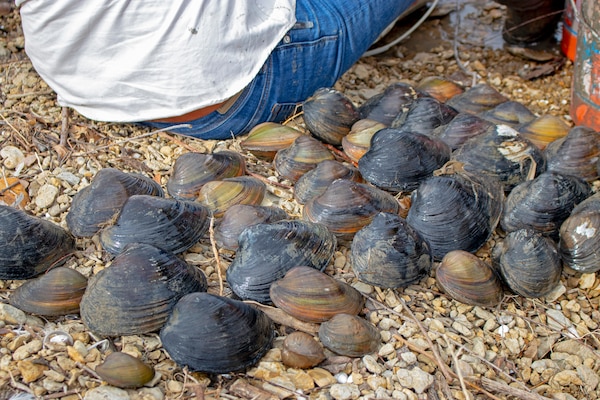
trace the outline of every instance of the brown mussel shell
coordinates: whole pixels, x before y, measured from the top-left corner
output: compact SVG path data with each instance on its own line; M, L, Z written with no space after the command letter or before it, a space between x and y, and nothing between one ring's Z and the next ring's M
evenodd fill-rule
M108 267L99 272L90 279L80 305L81 318L88 328L98 334L108 336L143 334L159 330L167 319L172 309L181 297L191 292L206 291L207 281L201 270L192 267L180 258L171 253L147 244L134 243L129 245L117 256Z
M494 124L504 124L516 128L521 125L532 121L537 117L526 106L521 103L514 101L506 101L489 110L485 111L478 116Z
M478 116L465 113L459 113L448 124L440 126L432 132L432 136L437 137L449 145L452 150L459 148L464 143L471 138L484 133L494 125L492 123L484 120Z
M434 76L430 76L422 79L416 87L417 90L430 96L441 102L445 102L455 96L461 94L465 91L464 87L456 82L450 80L446 78Z
M367 354L375 352L381 342L381 337L379 331L369 322L359 316L346 314L337 314L328 321L321 324L319 331L319 338L322 344L327 348L337 354L350 357L361 357Z
M353 125L348 135L345 136L342 140L342 147L344 152L353 162L357 162L368 150L370 146L372 136L378 131L386 127L386 125L376 121L368 119L361 119Z
M303 119L308 130L317 138L326 143L334 145L341 145L341 141L344 136L348 134L352 126L359 118L359 112L355 105L343 93L332 88L321 88L303 102Z
M404 287L421 279L428 274L432 266L433 260L428 244L415 229L409 226L406 220L395 214L385 213L378 213L370 224L358 231L354 237L351 245L352 269L359 280L379 287L390 288Z
M205 293L192 293L180 299L160 333L160 338L164 348L175 362L181 366L186 366L192 371L200 371L219 374L240 371L258 362L271 346L274 334L273 323L263 312L240 301Z
M366 119L376 121L386 126L390 126L396 117L404 111L413 101L419 97L419 93L410 85L398 82L390 85L382 92L371 97L362 104L359 109L360 119Z
M148 177L140 174L123 172L113 168L105 168L98 171L90 185L78 191L73 198L66 220L67 226L72 234L77 237L91 237L101 229L110 223L120 210L129 197L133 195L149 195L163 197L164 193L160 185Z
M447 294L454 299L465 304L478 306L491 307L499 304L503 297L503 289L501 281L493 269L492 266L472 253L461 250L454 250L449 252L445 255L436 269L436 281L438 286Z
M319 323L329 320L336 314L343 313L357 315L362 309L364 302L362 295L357 290L345 283L337 280L322 272L312 267L298 266L289 270L282 279L273 282L270 288L270 297L274 305L294 317L302 321Z
M291 127L274 122L263 122L252 128L245 139L240 142L240 148L251 153L258 158L267 161L272 161L277 151L291 146L295 139L304 134L298 130Z
M426 135L430 135L434 129L442 125L448 124L459 113L455 109L431 97L419 97L409 105L407 110L399 115L390 126L392 128L400 128L404 131Z
M113 352L108 355L102 363L96 366L95 371L100 377L109 384L121 388L135 388L140 387L148 383L153 379L155 374L154 369L139 359L129 354L121 352Z
M300 177L294 186L294 197L299 204L305 204L308 200L321 194L325 191L334 180L339 179L348 179L357 182L363 182L362 177L357 169L352 166L343 163L336 160L326 160L317 164L317 166Z
M282 220L277 222L259 224L248 227L239 235L239 247L234 260L227 269L227 281L233 291L239 298L253 300L263 303L271 302L269 291L272 283L284 277L287 272L294 267L302 265L322 270L326 267L333 255L337 244L335 237L324 225L300 220Z
M34 279L28 280L16 289L10 296L10 304L28 313L47 316L56 316L79 313L79 305L87 286L87 278L76 270L66 267L57 267L49 270L44 274Z
M205 184L200 191L198 195L197 202L204 205L209 209L214 217L221 217L227 209L236 204L248 204L259 205L263 201L266 191L266 185L261 181L256 178L248 176L238 176L240 177L228 178L218 181L212 181Z
M283 342L283 346L281 354L282 361L287 367L304 369L314 367L326 359L322 345L310 335L304 332L297 331L287 335Z
M562 118L548 114L545 114L529 122L519 126L517 129L522 137L523 136L542 150L544 150L548 144L567 135L570 129L569 125L564 122Z
M318 140L309 136L299 136L290 147L278 151L274 159L273 164L276 171L284 178L288 179L295 183L302 175L315 167L320 162L326 160L333 160L335 156Z
M43 273L54 265L58 263L75 250L75 241L72 235L60 226L52 222L29 214L19 209L4 205L0 205L0 245L2 249L0 256L0 279L13 279L20 280L32 278Z
M472 114L479 114L488 110L492 109L498 105L510 100L488 84L478 84L468 89L462 93L454 96L445 103L450 106L457 110L457 111Z
M209 154L194 152L185 153L178 157L175 161L171 175L167 183L167 191L174 198L181 200L196 200L201 189L207 182L240 176L245 174L245 161L242 155L236 152L225 150Z
M567 135L548 144L545 150L548 170L556 171L564 174L577 176L589 182L596 180L600 177L600 133L590 128L582 126L575 126L568 131Z
M101 231L100 240L104 249L112 254L116 254L123 250L125 246L131 243L147 243L174 253L180 253L188 249L198 242L208 229L209 221L209 212L207 208L198 203L143 195L134 195L129 198L123 207L115 224Z

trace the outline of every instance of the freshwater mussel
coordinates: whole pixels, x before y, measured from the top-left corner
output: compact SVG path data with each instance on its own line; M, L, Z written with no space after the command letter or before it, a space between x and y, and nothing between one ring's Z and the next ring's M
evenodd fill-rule
M138 358L123 352L113 352L106 356L105 360L100 364L96 366L95 371L100 377L110 385L122 388L134 388L143 386L152 380L155 375L154 369Z
M321 324L319 331L319 338L324 346L335 353L350 357L361 357L365 355L376 351L381 341L381 337L379 331L369 322L359 316L341 313L336 315L329 320Z
M434 129L442 125L448 124L459 112L455 109L431 97L424 96L418 98L411 103L406 111L399 114L389 127L395 128L402 128L402 130L427 135L431 134Z
M341 141L344 136L348 134L352 126L359 118L359 113L357 107L341 92L332 88L321 88L316 90L314 94L305 100L303 104L303 119L308 130L317 138L326 143L334 145L341 145Z
M333 155L321 141L309 136L299 136L290 147L278 151L273 161L273 165L276 171L283 177L295 183L303 174L312 169L321 161L334 159Z
M452 150L454 150L458 148L469 139L485 132L494 125L492 123L481 118L479 116L466 113L458 113L448 124L440 126L432 131L432 136L437 137L449 145Z
M272 161L277 151L289 147L297 137L301 136L303 133L296 129L276 122L264 122L253 127L244 140L239 143L242 149L251 153L258 158L267 161Z
M570 129L570 128L560 117L547 114L545 114L527 123L520 125L517 129L522 137L524 137L541 149L544 150L548 144L567 135Z
M379 130L386 128L386 125L383 124L374 120L366 119L361 119L354 124L348 134L342 140L342 147L344 152L350 159L351 161L356 162L369 150L372 136Z
M390 126L397 116L407 109L412 102L419 97L419 93L411 86L405 83L397 82L386 87L384 91L371 97L362 104L359 108L360 119L366 119L378 122L386 126Z
M326 357L322 345L312 336L307 333L299 331L291 333L284 338L281 354L282 362L287 366L293 368L310 368L315 366L322 362Z
M294 186L294 197L297 202L304 205L308 200L321 194L325 191L334 180L339 179L349 179L358 182L363 182L362 176L356 168L352 166L336 160L325 160L317 164L317 166L300 177Z
M568 131L567 135L548 144L545 149L545 154L547 161L547 169L565 174L577 176L589 182L599 179L600 174L600 133L590 128L582 126L575 126Z
M459 94L458 94L449 99L446 103L458 111L473 114L479 114L489 110L510 99L503 95L491 86L487 84L478 84Z
M513 101L506 101L489 110L483 112L478 116L492 123L507 125L516 128L523 124L533 121L536 117L526 106L519 102Z
M197 202L206 206L214 217L222 217L225 211L232 206L238 204L248 204L259 205L263 201L266 191L266 184L256 178L249 176L240 176L236 177L219 180L207 182L201 189L198 195Z
M455 96L464 92L465 91L464 87L456 82L446 78L437 76L430 76L422 79L415 88L415 89L432 97L441 102L445 102Z

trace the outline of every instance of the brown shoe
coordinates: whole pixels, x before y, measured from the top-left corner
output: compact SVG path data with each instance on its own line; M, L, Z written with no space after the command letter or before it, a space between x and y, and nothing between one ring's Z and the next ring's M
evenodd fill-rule
M503 31L503 37L506 42L511 44L522 45L532 44L551 37L555 31L564 7L564 0L495 0L499 3L507 6L506 18Z

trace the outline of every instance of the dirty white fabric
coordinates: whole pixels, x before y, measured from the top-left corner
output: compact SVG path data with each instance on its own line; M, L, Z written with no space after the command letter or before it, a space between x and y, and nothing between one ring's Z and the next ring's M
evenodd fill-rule
M105 121L132 122L176 116L224 101L243 89L255 76L275 46L295 22L295 0L72 0L15 0L20 9L25 39L25 49L36 70L57 94L59 103L73 108L88 118Z

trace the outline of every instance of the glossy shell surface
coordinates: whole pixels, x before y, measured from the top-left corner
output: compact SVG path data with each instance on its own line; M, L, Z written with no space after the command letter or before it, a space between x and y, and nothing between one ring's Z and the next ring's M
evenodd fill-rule
M110 385L122 388L133 388L140 387L151 381L154 377L155 373L153 368L139 359L127 353L119 352L113 352L108 355L102 363L95 367L95 371L100 377Z
M325 347L337 354L352 357L361 357L367 354L375 352L381 342L380 332L372 324L359 316L346 314L337 314L331 319L321 324L319 331L319 338Z
M303 133L298 130L291 127L274 122L264 122L253 127L244 140L240 141L240 147L244 150L250 152L258 158L268 161L272 161L277 151L289 147L297 137L301 136Z
M274 159L273 164L276 171L283 177L295 183L302 175L315 167L320 162L326 160L333 160L334 156L325 146L322 142L312 137L306 136L299 136L290 147L278 151Z
M326 359L322 345L312 336L304 332L297 331L291 333L284 338L281 354L282 362L287 366L293 368L300 368L304 369L314 367Z
M359 118L359 113L357 108L347 96L339 91L332 88L321 88L303 102L303 119L308 130L316 137L326 143L334 145L341 145L341 141L344 136L348 134L352 126Z
M315 168L309 171L299 178L294 187L294 197L299 204L304 204L312 198L322 194L330 185L335 179L348 179L357 182L364 182L360 173L355 167L335 160L326 160L317 164Z
M259 205L264 198L266 191L266 184L256 178L248 176L238 176L240 177L227 178L217 181L212 181L205 184L200 191L198 195L197 202L207 207L211 212L214 217L221 217L227 209L236 204L248 204Z
M570 129L567 135L548 144L545 149L545 156L547 160L549 170L555 171L564 174L577 176L589 182L591 182L599 178L600 170L600 133L593 130L593 129L581 126L577 126Z

